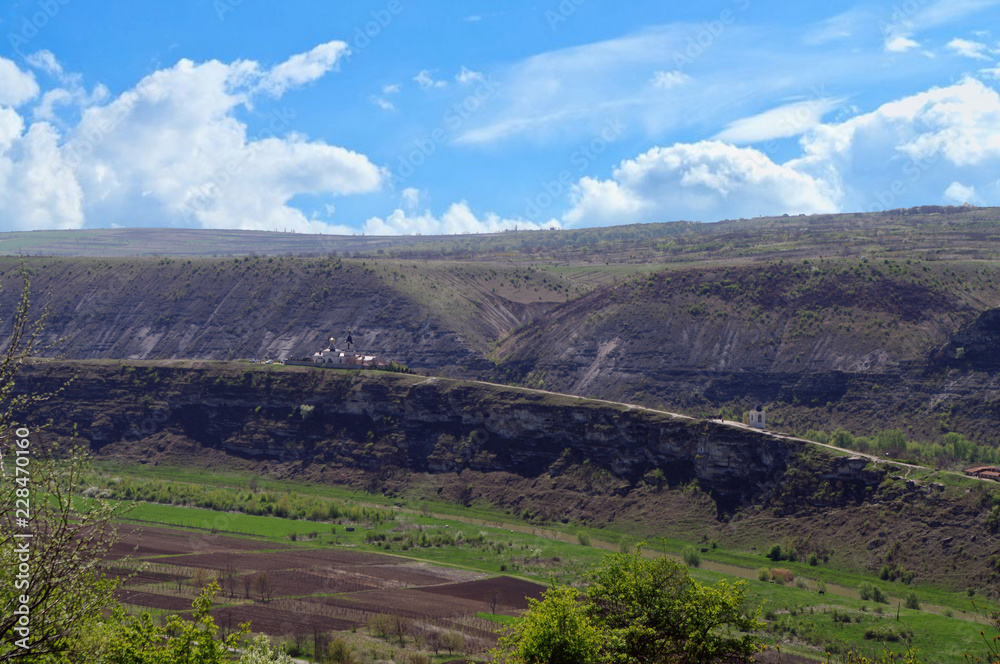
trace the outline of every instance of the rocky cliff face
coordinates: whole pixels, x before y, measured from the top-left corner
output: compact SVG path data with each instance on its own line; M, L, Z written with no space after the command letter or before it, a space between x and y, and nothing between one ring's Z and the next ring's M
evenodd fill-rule
M83 359L192 359L283 358L308 355L326 346L331 334L342 343L348 331L353 331L357 347L410 366L455 373L485 363L477 345L461 332L360 260L256 257L231 259L56 259L34 258L27 260L34 300L48 304L49 314L44 331L45 355ZM480 309L466 316L478 322L480 335L504 335L531 317L530 308L498 297L483 300ZM0 310L14 311L22 286L15 259L0 259ZM0 322L0 339L9 334L10 320Z
M74 429L98 452L131 448L132 454L152 458L179 440L245 458L304 464L325 464L377 472L388 467L447 475L465 470L512 473L524 477L559 474L566 466L587 463L633 486L654 478L673 485L698 481L724 513L776 488L795 446L759 432L728 427L721 424L604 403L491 385L405 375L363 374L314 369L216 366L160 366L52 363L26 369L20 390L54 391L75 373L65 390L38 409L35 420L51 419L53 432L68 437Z
M953 334L948 344L932 358L938 363L962 369L996 374L1000 369L1000 309L991 309L984 312L974 320L963 326Z

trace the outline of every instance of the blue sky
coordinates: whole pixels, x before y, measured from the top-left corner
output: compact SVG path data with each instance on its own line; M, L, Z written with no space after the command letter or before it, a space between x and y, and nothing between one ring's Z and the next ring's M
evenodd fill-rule
M19 0L0 7L0 230L167 226L385 234L483 232L513 227L573 227L684 219L706 221L771 214L874 210L924 204L1000 205L1000 33L1000 0L796 3L738 0L691 3L598 2L594 0L520 2L379 0L374 2L219 0L100 2L93 0Z

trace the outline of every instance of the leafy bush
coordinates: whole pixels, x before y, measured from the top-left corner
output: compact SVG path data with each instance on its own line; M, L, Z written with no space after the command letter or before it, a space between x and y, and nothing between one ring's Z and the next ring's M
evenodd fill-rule
M758 580L764 582L768 582L772 580L772 576L770 568L762 567L757 570L757 576Z
M293 660L290 656L272 647L269 638L265 635L261 634L256 637L246 646L238 664L292 664Z
M861 583L858 588L859 595L862 600L869 601L874 601L880 603L888 603L888 600L883 590L879 587L867 581Z
M687 546L683 551L683 560L688 566L696 568L700 567L701 561L701 556L699 550L691 546Z
M913 637L913 632L900 626L890 625L875 625L865 630L864 637L867 640L872 640L884 642L895 642L907 640Z
M646 662L663 661L742 661L758 650L759 639L755 633L764 625L758 620L760 607L750 605L745 584L723 580L712 586L706 586L692 579L685 567L667 558L647 559L638 551L634 554L611 554L591 575L592 583L582 603L575 589L563 587L547 590L543 601L529 600L530 607L519 622L509 627L492 654L497 663L545 662L552 664L583 664L616 661Z
M906 597L906 607L909 609L920 610L920 605L919 600L917 596L914 592L909 592Z

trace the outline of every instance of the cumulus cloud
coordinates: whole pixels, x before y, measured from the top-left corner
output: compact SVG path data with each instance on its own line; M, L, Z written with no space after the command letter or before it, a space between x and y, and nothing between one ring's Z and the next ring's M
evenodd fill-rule
M109 92L104 85L98 84L90 92L85 88L81 74L67 72L50 51L44 50L27 55L26 62L32 67L45 73L59 81L60 86L45 91L33 110L33 118L59 125L63 124L58 114L63 108L82 109L103 102L108 98Z
M419 189L412 187L403 188L401 195L405 208L411 211L416 209L419 207L421 196Z
M341 58L348 54L348 45L342 41L331 41L315 47L308 52L294 55L266 73L260 82L260 88L275 97L279 97L290 88L298 87L319 79L335 68Z
M13 61L0 57L0 105L18 107L36 97L41 92L33 73L22 71Z
M972 198L994 204L1000 201L1000 191L995 174L1000 168L1000 93L977 79L967 78L959 83L911 95L839 123L820 124L806 131L800 139L801 155L780 164L758 150L715 141L657 147L620 164L609 179L582 178L574 188L573 205L564 218L573 226L678 219L710 220L768 214L875 210L936 202L964 202Z
M374 235L452 234L469 233L493 233L516 228L522 230L539 230L561 225L555 220L541 224L519 219L507 219L491 213L480 216L476 215L465 201L452 204L442 216L435 216L429 210L418 214L397 209L385 217L372 217L364 223L364 233Z
M24 121L11 109L0 109L0 212L10 223L6 226L13 229L58 228L78 228L83 222L82 207L83 193L74 176L71 164L67 162L59 146L57 132L50 124L43 122L34 123L24 132Z
M291 58L269 71L252 61L194 63L188 59L146 76L137 85L105 103L95 103L103 88L91 94L81 109L78 122L62 131L46 119L57 105L71 102L75 91L55 88L38 103L35 122L25 129L24 118L10 109L0 109L0 223L9 228L64 228L97 225L195 225L220 228L296 229L302 231L329 231L323 223L306 217L289 203L296 195L349 195L377 190L385 176L366 156L294 133L291 123L294 116L285 110L273 112L269 135L253 138L238 114L258 94L279 95L294 86L314 80L332 67L345 47L332 42ZM39 57L38 64L55 72L55 58Z
M583 178L573 190L574 205L565 219L572 224L606 224L640 221L664 221L674 218L710 220L726 217L765 214L777 210L799 213L829 212L837 209L838 191L829 183L775 162L758 150L738 147L717 141L705 141L693 144L677 144L666 148L656 147L633 159L623 161L615 170L611 181Z
M958 182L954 182L944 191L944 196L952 202L960 204L970 203L977 199L975 188L964 185Z

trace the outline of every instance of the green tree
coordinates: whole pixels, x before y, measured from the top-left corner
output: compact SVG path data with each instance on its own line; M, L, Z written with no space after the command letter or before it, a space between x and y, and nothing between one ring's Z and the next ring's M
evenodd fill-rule
M37 352L46 314L35 314L31 305L29 273L21 264L23 286L4 351L0 355L0 439L10 446L0 454L0 607L0 662L37 661L73 653L86 660L85 649L101 645L89 636L103 611L114 605L113 592L118 582L105 576L102 565L117 536L113 521L117 509L101 499L73 500L88 466L86 456L80 449L60 449L58 445L42 438L38 427L23 425L32 405L52 395L15 392L15 377L30 357Z
M764 626L759 620L760 606L750 604L744 582L722 581L710 587L692 580L684 566L664 557L653 559L643 557L641 549L632 554L622 553L607 556L591 576L592 584L581 602L578 591L570 588L550 589L541 601L534 601L522 621L507 630L494 654L498 662L523 664L578 663L651 664L671 662L713 662L747 658L759 649L759 639L755 633Z
M239 661L239 664L293 664L293 659L288 655L274 648L271 644L269 639L266 635L260 634L251 641L246 647Z
M644 558L638 549L634 554L616 554L606 557L601 565L592 575L593 584L588 591L588 612L605 630L605 642L612 650L605 660L632 664L675 661L709 662L729 657L747 657L758 650L759 640L754 633L764 626L759 620L760 606L750 606L745 583L722 581L713 586L705 586L692 579L683 565L664 557L653 559Z
M109 664L223 664L231 661L231 654L239 645L242 638L249 630L249 623L242 624L236 632L221 639L217 638L218 630L210 613L214 597L218 590L218 584L213 580L193 602L193 614L190 621L175 614L169 618L165 628L157 628L147 612L137 617L129 616L119 607L112 616L107 633L109 641L106 656L103 660Z
M587 614L585 606L579 600L579 592L571 587L548 589L542 600L530 599L529 608L518 623L508 628L492 654L497 662L509 664L587 664L597 662L603 636Z

